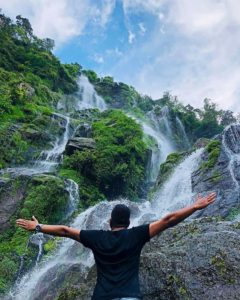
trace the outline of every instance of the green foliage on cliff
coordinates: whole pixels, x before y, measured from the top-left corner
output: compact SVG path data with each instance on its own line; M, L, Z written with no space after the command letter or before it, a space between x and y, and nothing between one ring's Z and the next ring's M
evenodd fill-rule
M30 219L33 214L43 223L57 223L63 218L66 211L68 200L68 194L65 190L63 181L57 177L51 176L44 176L40 176L34 177L31 183L28 188L28 193L26 197L22 208L20 212L20 218Z
M175 152L168 155L167 158L164 163L161 164L160 167L159 175L157 179L156 186L158 186L162 184L169 176L177 165L181 162L182 159L186 157L187 153L185 152Z
M213 168L217 162L218 158L220 154L221 148L221 142L217 140L213 140L207 145L206 150L208 154L208 160L202 164L201 168L204 169L208 169L206 170Z
M133 108L137 108L142 111L148 111L152 109L154 101L150 97L141 95L136 91L133 87L121 82L115 82L113 78L114 77L106 76L100 79L95 72L91 70L84 70L83 73L88 77L90 82L94 85L96 90L105 100L111 107L116 108L120 108L126 110L133 110Z
M64 167L76 170L82 176L86 178L99 189L99 191L108 197L113 198L120 195L133 198L137 198L139 190L139 186L143 180L144 174L144 167L146 155L146 146L142 140L142 133L140 125L120 111L109 110L103 113L100 120L93 123L93 135L97 145L95 150L89 150L77 151L72 155L65 158Z
M113 77L108 76L99 78L95 72L91 70L84 70L83 73L89 78L90 82L94 85L96 90L112 108L120 108L133 113L137 116L141 116L147 112L153 110L157 116L157 111L160 111L166 105L169 109L171 122L176 132L179 126L176 122L176 117L178 117L182 122L191 141L194 142L200 137L210 138L219 133L223 130L224 126L229 125L237 120L232 111L218 109L217 105L211 100L206 98L203 102L203 109L195 108L190 105L185 105L178 101L177 97L173 97L167 92L164 93L162 99L154 100L147 96L144 96L138 93L133 87L123 83L114 81ZM179 138L176 135L176 140Z
M33 35L31 25L27 19L18 16L15 24L9 18L0 13L0 38L1 42L0 55L0 125L9 122L15 121L26 122L36 115L42 112L46 113L51 111L50 107L56 103L62 93L71 93L77 90L77 86L76 79L79 73L81 67L77 64L67 65L61 64L59 60L51 53L51 46L54 43L49 39L39 39Z
M59 171L59 175L62 177L74 180L79 186L80 187L79 191L79 195L80 199L79 206L80 209L89 207L103 200L105 200L105 197L94 184L93 182L86 177L80 174L77 170L73 169L70 168L69 163L69 159L65 157L65 162L63 167L62 165Z
M28 182L24 191L25 196L22 204L18 207L11 220L10 227L0 234L0 294L8 290L15 279L20 266L20 256L24 256L24 269L23 271L29 269L35 261L38 250L38 246L28 245L29 238L32 233L26 231L16 226L15 221L18 218L24 218L31 219L32 215L38 218L39 222L52 224L60 222L65 215L68 201L68 194L65 189L64 182L62 179L50 175L46 176L42 175L43 176L35 176ZM16 194L23 184L23 178L17 178L12 183L9 197L13 197ZM45 250L49 252L52 245L50 241Z
M1 43L0 52L0 168L5 167L12 163L16 164L24 162L24 154L29 148L28 142L17 129L13 127L13 123L20 127L24 124L32 123L35 119L42 115L50 115L60 96L64 93L74 93L77 89L76 79L80 71L81 66L77 64L62 64L51 52L54 42L50 39L40 39L33 35L31 25L27 19L17 15L15 23L0 12L0 39Z
M165 93L162 99L155 102L162 105L163 103L171 108L172 118L178 116L182 122L184 126L189 138L194 142L201 137L210 138L217 134L221 133L225 126L237 121L237 119L230 110L219 110L216 103L209 99L204 99L203 108L195 108L190 105L184 105L178 101L176 97L172 97L169 93Z

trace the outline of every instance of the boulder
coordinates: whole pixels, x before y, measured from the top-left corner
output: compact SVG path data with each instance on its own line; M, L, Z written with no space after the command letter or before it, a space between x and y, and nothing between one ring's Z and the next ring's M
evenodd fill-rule
M8 180L1 180L0 193L0 233L4 232L6 229L10 228L11 224L11 219L20 206L26 194L27 185L29 181L29 177L25 176L20 176L16 179Z
M80 137L91 138L92 134L91 125L88 123L84 123L79 125L75 132L74 137Z
M240 299L240 260L239 256L240 246L240 223L228 222L218 222L211 218L204 218L183 223L174 228L168 230L159 236L153 239L144 247L141 258L140 269L140 283L145 300L163 300L170 299L174 300L193 299L197 300L204 299L208 300L217 299ZM90 300L96 279L95 265L91 268L85 268L79 264L66 267L65 271L58 276L56 282L53 287L41 294L42 298L47 299ZM47 295L51 295L50 299Z
M90 138L78 137L74 137L76 138L69 139L69 140L66 146L65 152L67 155L71 155L72 154L77 150L94 149L96 148L96 143L94 139Z
M26 96L29 98L30 97L32 97L35 93L35 89L29 85L29 84L25 82L21 82L18 86L19 89L24 91Z

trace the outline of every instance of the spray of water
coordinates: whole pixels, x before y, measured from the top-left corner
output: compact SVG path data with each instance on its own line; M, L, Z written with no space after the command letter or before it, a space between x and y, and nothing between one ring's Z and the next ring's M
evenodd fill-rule
M160 218L167 212L181 207L190 203L192 195L191 184L191 172L197 167L202 150L198 150L188 157L178 166L169 179L158 193L152 203L147 201L139 205L135 203L122 199L117 201L109 202L105 201L100 203L78 215L78 216L70 226L81 229L109 229L108 221L112 208L119 203L126 203L131 209L131 227ZM9 299L21 300L22 299L29 300L38 299L38 287L43 285L47 296L47 289L51 286L51 282L46 282L46 276L54 270L64 264L70 266L74 264L79 263L84 266L92 266L94 262L92 254L80 244L72 240L64 239L61 245L53 255L39 265L31 272L25 275L17 285L11 292Z

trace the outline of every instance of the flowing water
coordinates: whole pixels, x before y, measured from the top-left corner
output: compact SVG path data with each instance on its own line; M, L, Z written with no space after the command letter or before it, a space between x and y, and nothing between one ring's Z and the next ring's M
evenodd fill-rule
M84 109L97 108L102 111L108 108L103 98L98 95L95 90L93 86L89 81L87 77L83 75L82 74L79 78L78 84L79 88L78 92L74 95L63 97L61 101L59 101L57 108L66 112L79 111L83 110Z
M191 202L192 197L191 184L191 173L197 165L202 150L198 150L188 157L178 166L169 179L158 192L152 202L146 201L140 204L138 204L122 199L110 202L102 202L88 209L76 217L70 225L75 228L84 229L109 229L108 221L113 206L118 203L126 203L131 209L131 227L160 218L167 212L178 208ZM43 249L44 234L33 235L35 242L39 249L37 257L36 266L30 271L23 276L19 278L6 299L27 300L42 299L43 295L47 296L47 291L55 280L57 280L56 270L60 270L61 266L70 266L80 262L83 271L94 263L93 257L90 251L86 249L79 243L69 239L62 239L62 241L52 255L45 257L41 260ZM152 137L156 142L156 146L152 153L149 180L154 182L158 174L160 163L164 161L169 153L173 152L175 149L171 141L172 131L171 125L168 117L169 113L168 108L162 108L160 117L153 115L148 116L149 122L141 122L142 127L145 134ZM70 127L69 108L64 101L59 104L58 109L61 109L62 114L56 113L57 117L62 118L64 125L64 131L62 136L56 138L55 142L51 150L43 151L38 159L31 168L18 168L17 173L22 175L25 171L28 175L52 172L58 165L61 162L62 156L68 140L71 136ZM107 107L102 98L98 96L86 77L81 76L79 80L80 91L72 99L71 110L81 110L87 108L97 107L102 110ZM69 194L69 205L66 214L66 218L73 213L79 200L78 185L73 181L69 179L65 181L65 187Z
M189 149L191 146L191 144L190 143L184 127L181 121L178 117L176 117L176 121L178 125L179 130L180 130L184 145L185 145L185 149Z
M162 188L157 194L153 202L146 201L138 205L129 201L121 199L117 201L109 202L105 201L100 203L78 215L71 225L72 227L82 229L88 228L89 229L108 229L108 221L112 208L118 203L126 203L131 209L131 227L160 218L169 211L176 209L188 204L192 202L191 177L191 172L197 167L202 150L197 150L183 161L176 169L172 175ZM77 263L81 263L82 268L92 266L94 262L92 254L79 243L69 239L64 239L60 246L53 255L40 264L31 272L27 273L11 292L9 299L22 300L20 299L30 300L39 299L40 292L42 296L43 290L47 296L47 291L51 286L51 280L56 280L55 276L48 278L49 274L55 273L55 270L60 270L63 265L69 267Z
M154 183L157 177L159 172L160 164L164 162L169 154L177 150L176 149L173 144L171 140L173 135L172 133L171 126L168 113L168 109L165 107L163 107L160 113L160 116L157 116L152 112L148 114L145 120L141 120L130 114L128 115L131 117L138 123L140 124L145 135L149 136L155 141L155 145L151 147L151 161L147 171L148 171L147 178L147 182Z

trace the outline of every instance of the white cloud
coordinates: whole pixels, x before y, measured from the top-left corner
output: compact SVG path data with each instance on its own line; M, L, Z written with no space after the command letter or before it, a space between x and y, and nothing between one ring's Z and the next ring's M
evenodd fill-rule
M10 1L0 0L0 6L6 14L14 19L16 15L20 14L30 20L35 34L42 38L49 37L54 39L57 46L64 44L72 38L82 34L85 28L90 21L94 21L98 25L105 26L110 16L115 4L115 1L106 0L98 1L94 6L90 0L37 0L12 0ZM98 5L102 3L102 7Z
M100 64L104 63L104 59L103 56L102 56L99 54L94 54L93 59L94 61Z
M102 9L98 11L100 12L101 24L103 26L105 26L109 20L110 17L115 7L115 0L103 0L102 7Z
M203 0L199 1L185 0L160 1L148 0L143 1L137 0L123 0L125 13L131 21L131 14L143 12L151 14L158 24L153 28L148 40L144 41L141 47L132 47L128 54L113 70L115 77L118 73L122 75L121 81L127 81L143 93L152 95L155 99L161 97L163 91L169 90L186 103L190 102L196 106L201 106L204 98L209 97L218 103L220 107L240 110L239 102L240 94L240 20L239 16L240 6L240 1L230 0ZM124 73L124 67L128 66L131 61L131 69ZM137 61L142 62L139 68ZM147 59L150 55L151 60Z
M110 56L116 56L118 57L121 56L119 57L123 56L123 52L118 49L120 48L117 47L113 49L108 49L106 50L106 54Z
M140 30L140 32L143 36L146 32L146 28L144 24L145 23L140 22L138 25Z
M135 38L135 35L130 29L128 33L129 35L128 36L128 40L129 44L132 44L134 42Z

